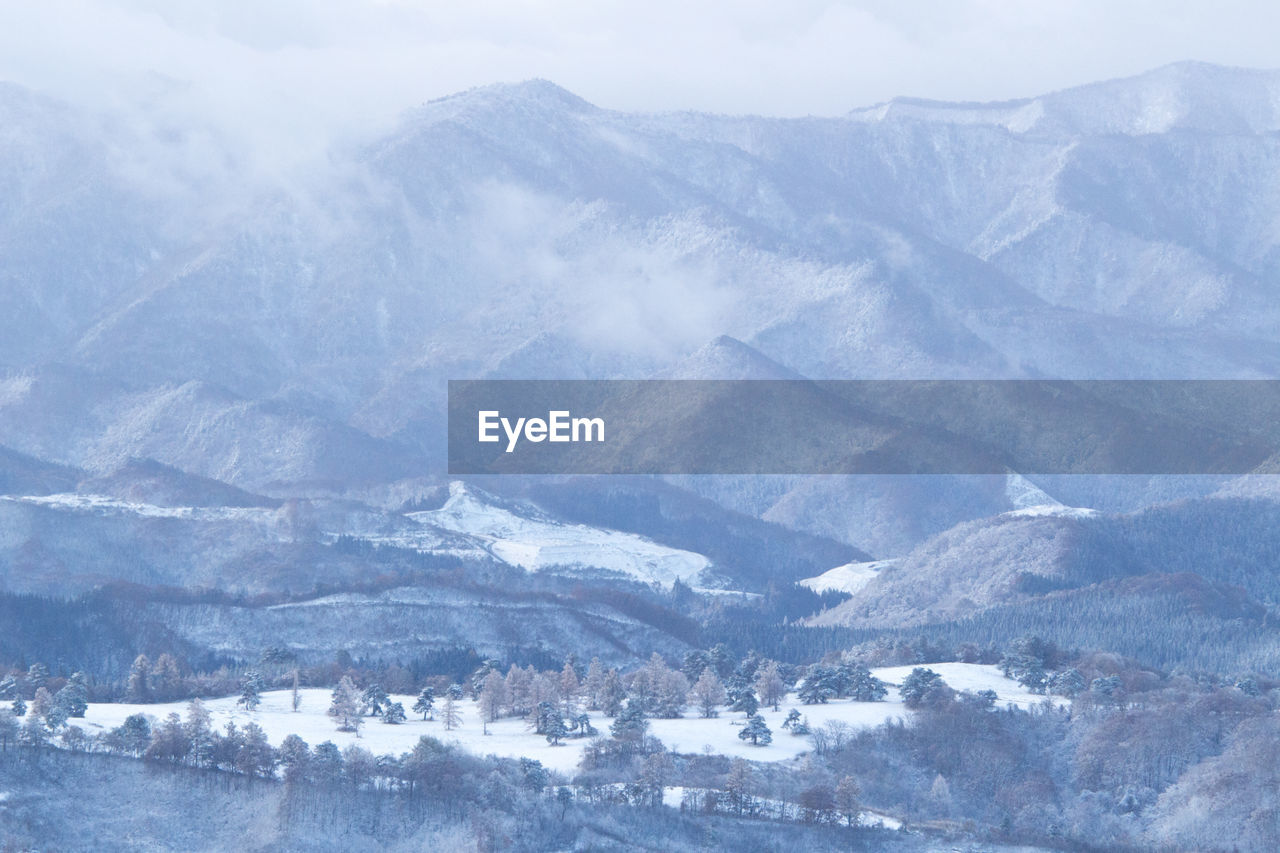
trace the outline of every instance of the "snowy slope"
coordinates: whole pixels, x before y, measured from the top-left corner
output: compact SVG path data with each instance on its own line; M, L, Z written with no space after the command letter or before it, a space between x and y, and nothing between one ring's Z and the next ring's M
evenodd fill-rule
M553 566L576 566L616 572L643 581L669 585L677 579L689 581L709 566L707 558L696 553L665 547L641 536L582 525L561 523L527 506L507 505L458 481L450 485L450 497L441 509L410 514L410 518L430 527L462 534L482 543L499 560L534 572Z
M75 493L61 493L41 496L12 496L0 495L0 501L24 503L75 512L95 513L107 515L131 515L141 517L204 520L228 520L235 519L265 523L276 517L276 510L256 507L173 507L121 500L104 495Z
M797 582L819 593L827 591L845 592L851 594L858 591L873 579L880 570L893 564L895 559L864 562L855 562L836 567L815 577L803 579Z

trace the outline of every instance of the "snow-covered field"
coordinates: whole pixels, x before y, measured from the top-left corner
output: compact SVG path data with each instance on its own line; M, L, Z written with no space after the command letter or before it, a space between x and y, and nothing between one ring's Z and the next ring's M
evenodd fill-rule
M182 507L160 506L146 503L126 501L103 495L74 493L61 493L52 495L32 496L0 495L0 500L41 506L75 512L122 515L133 515L149 518L168 518L212 521L235 520L257 521L265 524L273 521L276 511L258 507Z
M551 746L519 719L503 719L489 725L485 735L476 703L460 701L461 725L449 732L438 719L425 721L413 713L403 725L386 725L377 718L368 718L359 735L339 732L326 712L330 702L329 689L303 689L300 711L291 711L291 693L286 690L265 692L260 707L252 713L237 707L235 696L208 700L204 703L218 729L231 720L241 727L252 721L262 727L271 743L278 745L288 734L297 734L313 746L328 740L342 747L355 743L377 754L408 752L422 735L429 735L473 753L532 758L557 771L572 774L580 761L586 739L569 739L559 746ZM650 721L652 733L671 749L683 753L710 752L760 761L780 761L794 758L812 748L810 737L794 737L780 727L790 707L796 707L814 729L835 720L857 728L873 727L892 719L909 717L911 713L898 700L896 689L891 688L887 702L863 703L840 700L823 705L802 706L791 694L777 712L763 708L761 712L774 736L770 746L754 746L738 738L743 715L722 710L719 718L703 719L691 708L684 719ZM995 666L958 663L930 664L953 688L968 690L994 689L1003 703L1027 708L1045 700L1002 676ZM143 713L158 720L173 712L185 717L187 702L161 704L91 703L84 720L71 722L99 734L121 724L130 714ZM891 684L898 684L914 667L906 666L875 669L873 674ZM593 713L592 724L607 735L609 720ZM415 697L398 695L391 698L410 710Z
M875 561L849 563L829 570L815 577L799 580L798 584L809 588L815 592L835 591L853 594L861 589L874 578L879 571L895 563L894 558Z
M450 485L450 498L440 509L410 514L410 518L429 526L466 535L481 542L499 560L532 571L554 566L582 566L617 572L645 581L671 585L677 578L688 582L709 565L707 558L697 553L666 547L637 535L583 525L563 523L531 512L522 514L488 501L459 481Z

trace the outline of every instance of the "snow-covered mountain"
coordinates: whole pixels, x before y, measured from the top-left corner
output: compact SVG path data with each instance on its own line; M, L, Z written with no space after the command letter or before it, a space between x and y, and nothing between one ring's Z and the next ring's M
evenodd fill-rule
M899 100L834 118L782 119L695 114L630 114L599 108L545 81L480 88L421 106L384 137L332 153L328 167L286 181L211 179L177 133L155 134L121 116L89 113L12 85L0 86L0 413L0 445L34 459L102 476L139 457L276 498L436 476L442 467L444 381L451 377L807 376L812 377L1267 377L1280 370L1280 321L1272 290L1280 269L1277 111L1280 74L1189 63L1009 104L946 104ZM886 482L864 488L817 480L700 484L698 492L757 515L895 555L964 519L1017 508L998 479L925 488Z

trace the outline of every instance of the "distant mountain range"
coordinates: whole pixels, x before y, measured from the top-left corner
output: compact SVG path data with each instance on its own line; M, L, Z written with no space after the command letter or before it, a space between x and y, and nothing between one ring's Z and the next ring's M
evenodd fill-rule
M277 501L298 495L355 497L388 507L442 485L444 380L462 377L1073 377L1274 377L1280 370L1280 303L1273 297L1279 270L1280 73L1182 63L1132 77L1004 104L949 104L900 99L835 118L779 119L698 114L630 114L601 109L545 81L481 88L429 103L406 115L392 134L333 154L304 179L215 181L200 163L222 157L215 140L147 131L130 115L89 113L10 84L0 86L0 492L55 493L147 463L200 478ZM894 556L956 523L1017 508L1003 477L926 481L787 478L672 480L725 506ZM1135 508L1176 492L1205 495L1219 482L1124 485L1114 508Z

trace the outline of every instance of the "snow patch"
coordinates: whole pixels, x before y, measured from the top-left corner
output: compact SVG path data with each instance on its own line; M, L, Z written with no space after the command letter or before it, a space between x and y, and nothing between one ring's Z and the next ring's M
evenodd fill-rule
M1090 508L1072 507L1058 504L1032 506L1003 513L1004 517L1050 517L1085 518L1097 515L1098 511Z
M645 582L655 582L669 586L677 579L686 581L696 576L709 566L709 560L700 554L667 547L637 535L576 524L563 523L541 514L532 507L506 507L459 482L450 485L450 498L440 509L409 514L410 518L422 524L467 536L479 542L498 560L533 572L556 566L579 566L617 572Z
M896 563L895 559L865 562L855 562L836 567L817 576L800 580L798 584L807 587L817 593L832 591L853 594L865 587L881 570Z
M47 496L10 496L0 495L0 500L39 506L66 511L107 515L131 515L150 518L167 518L210 521L257 519L266 520L273 519L276 511L257 507L174 507L127 501L97 494L61 493Z

